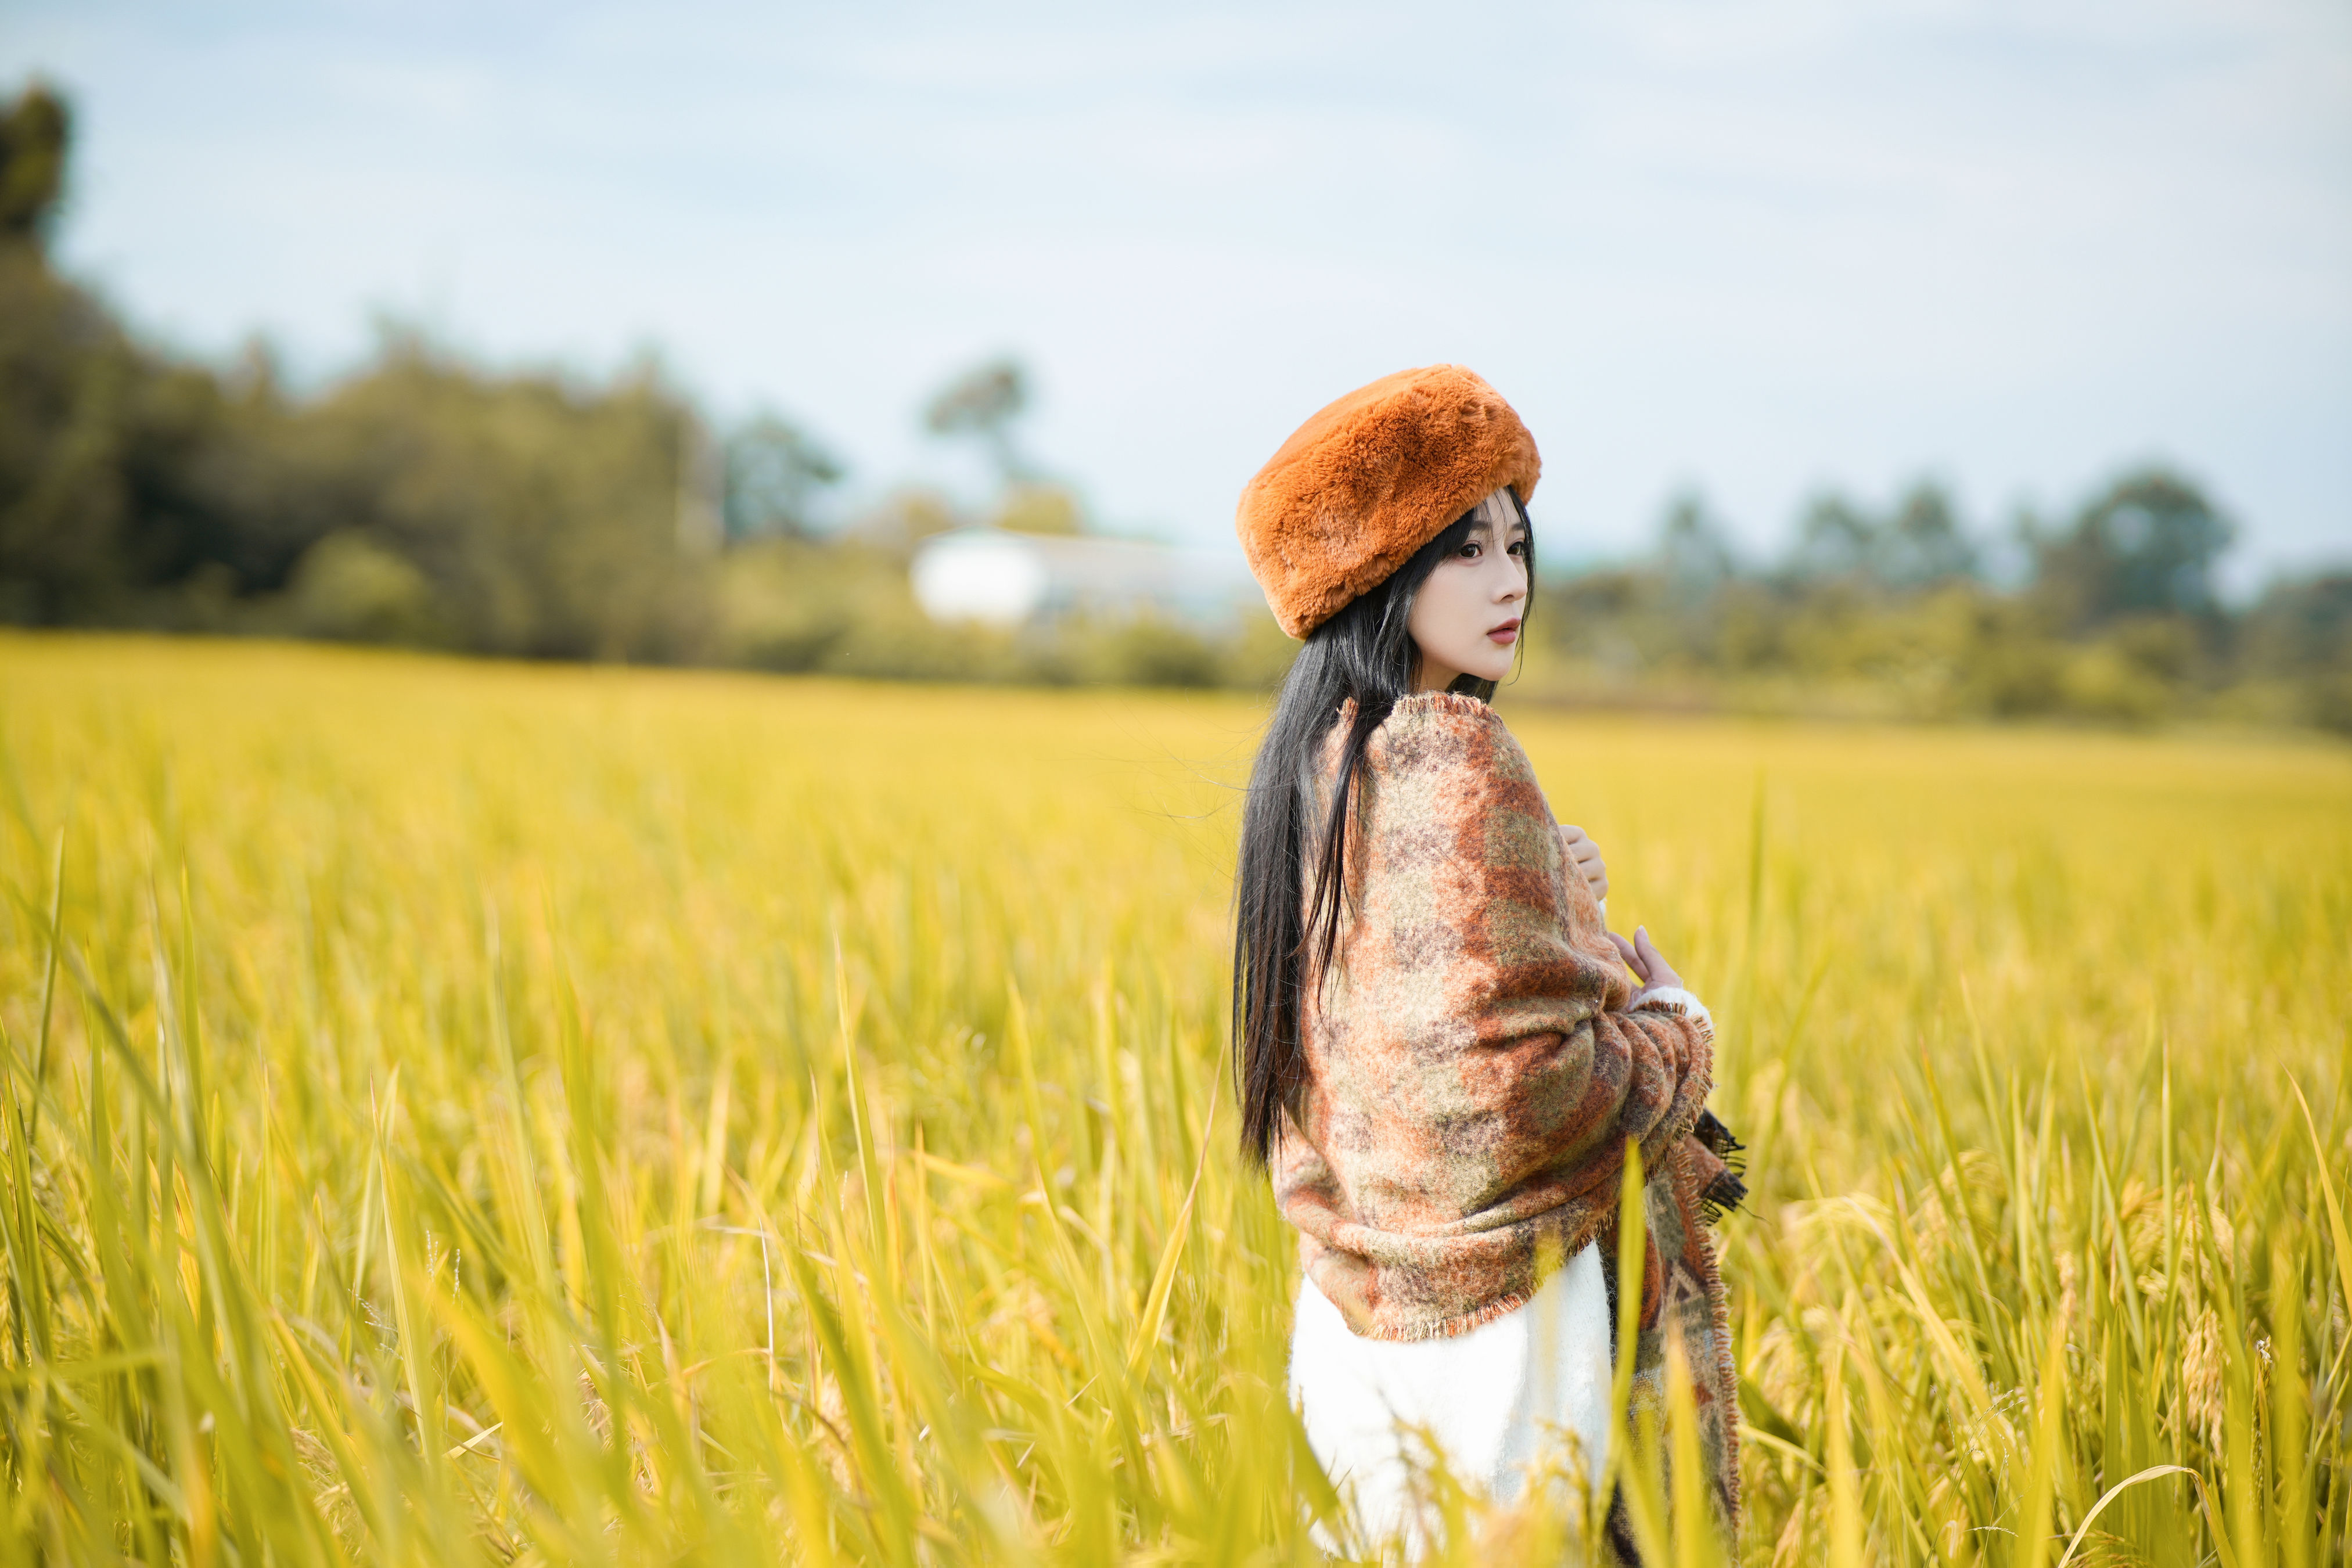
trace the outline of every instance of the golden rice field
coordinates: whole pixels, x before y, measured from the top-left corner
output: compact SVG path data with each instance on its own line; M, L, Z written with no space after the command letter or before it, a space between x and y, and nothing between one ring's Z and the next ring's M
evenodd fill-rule
M210 1565L510 1563L1313 1563L1310 1515L1329 1502L1281 1395L1293 1251L1262 1184L1237 1166L1222 1059L1229 854L1257 707L1228 697L995 691L500 666L246 644L0 639L0 1530L7 1560ZM1565 715L1516 708L1502 702L1559 805L1608 851L1618 924L1647 923L1722 1023L1717 1108L1750 1141L1756 1202L1725 1229L1745 1399L1746 1563L2318 1565L2352 1552L2347 1167L2352 1167L2352 750L2303 740L1778 725ZM1577 1521L1487 1510L1439 1479L1451 1563L1576 1560Z

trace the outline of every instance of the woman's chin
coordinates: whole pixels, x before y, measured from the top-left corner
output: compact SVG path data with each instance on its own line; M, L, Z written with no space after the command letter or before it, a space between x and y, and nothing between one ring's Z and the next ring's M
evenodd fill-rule
M1485 646L1473 649L1464 649L1455 657L1444 659L1439 668L1450 668L1456 672L1482 681L1499 682L1510 674L1516 652L1516 647L1507 645L1499 649ZM1424 668L1420 678L1420 689L1439 689L1452 681L1439 682Z

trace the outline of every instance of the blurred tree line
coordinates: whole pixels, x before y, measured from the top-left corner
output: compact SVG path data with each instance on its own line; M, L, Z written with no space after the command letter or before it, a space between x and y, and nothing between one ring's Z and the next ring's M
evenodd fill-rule
M47 246L65 193L72 126L65 101L37 84L0 111L0 624L320 637L514 657L709 663L875 677L1264 688L1286 668L1291 647L1262 615L1221 632L1151 619L1070 617L1013 630L933 625L913 602L906 563L929 534L977 521L1042 534L1087 529L1081 498L1041 472L1013 437L1030 395L1019 364L992 361L954 380L922 412L933 435L977 443L1000 480L992 506L970 513L936 491L903 490L824 533L812 520L843 465L796 425L768 414L718 433L650 361L598 382L553 372L489 373L394 326L359 371L314 394L291 391L263 348L222 369L166 353L127 331L102 301L54 270ZM2137 722L2199 711L2352 730L2352 573L2279 583L2242 611L2221 604L2212 574L2231 533L2220 510L2187 479L2153 469L2122 479L2062 526L2022 525L2021 580L1998 585L1945 492L1922 484L1882 513L1834 495L1811 505L1782 560L1745 563L1696 497L1670 507L1654 554L1634 564L1546 579L1528 631L1550 654L1531 663L1522 691L1568 700L1958 716L2073 715Z
M692 650L699 616L691 561L678 547L680 471L691 412L649 367L593 386L551 375L483 376L436 353L415 334L390 331L373 364L318 397L291 396L261 349L224 373L163 354L130 335L100 301L52 270L45 244L61 196L70 122L62 101L36 86L0 117L0 610L10 623L287 632L439 644L485 652L551 657L675 658Z
M810 526L818 495L844 477L841 464L802 429L770 414L717 434L650 361L598 382L552 372L491 374L437 348L415 331L388 326L372 363L317 395L296 395L260 347L223 370L162 353L127 331L101 300L54 270L47 243L64 195L72 124L62 98L37 84L0 112L0 624L322 637L513 657L709 663L912 678L1212 685L1264 681L1282 667L1279 634L1213 637L1170 624L1074 620L1018 631L933 626L912 600L906 560L925 535L975 521L1045 532L1076 532L1087 521L1075 493L1041 477L1012 439L1028 392L1018 364L992 362L949 385L925 412L935 434L978 439L1004 481L995 509L970 516L935 492L901 492L828 538Z
M1987 571L1990 542L1965 529L1947 490L1925 480L1878 512L1838 493L1819 496L1801 516L1792 542L1779 560L1745 564L1700 497L1684 496L1668 508L1655 552L1638 564L1578 574L1543 586L1529 634L1549 643L1541 688L1565 699L1940 717L2066 716L2140 723L2189 713L2352 731L2352 570L2275 582L2242 610L2222 603L2215 572L2234 531L2221 510L2189 479L2158 467L2122 475L2060 525L2021 515L2011 539L2021 580L1999 585Z

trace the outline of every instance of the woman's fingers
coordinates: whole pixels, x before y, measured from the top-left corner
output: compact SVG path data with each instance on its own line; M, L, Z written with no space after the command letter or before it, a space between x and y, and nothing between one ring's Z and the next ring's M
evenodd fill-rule
M1637 970L1647 986L1663 988L1679 988L1681 984L1678 974L1658 951L1647 933L1645 925L1636 929L1633 950L1641 961Z
M1580 827L1571 825L1561 825L1559 830L1564 848L1570 861L1591 889L1596 899L1606 899L1608 881L1605 866L1597 845Z
M1638 926L1632 942L1613 931L1605 932L1629 968L1638 979L1643 991L1681 988L1682 983L1678 974L1658 951L1643 926Z
M1614 931L1606 932L1613 944L1617 947L1629 968L1646 984L1649 978L1648 962L1637 946Z

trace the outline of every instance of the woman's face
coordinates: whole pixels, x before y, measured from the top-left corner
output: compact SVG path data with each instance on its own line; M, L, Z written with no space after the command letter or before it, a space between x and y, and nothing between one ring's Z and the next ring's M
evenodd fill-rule
M1414 683L1416 690L1440 690L1464 673L1489 681L1507 677L1513 662L1528 584L1526 529L1507 491L1497 489L1479 503L1469 536L1456 553L1440 561L1415 595L1406 627L1420 655Z

